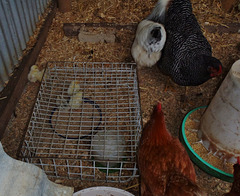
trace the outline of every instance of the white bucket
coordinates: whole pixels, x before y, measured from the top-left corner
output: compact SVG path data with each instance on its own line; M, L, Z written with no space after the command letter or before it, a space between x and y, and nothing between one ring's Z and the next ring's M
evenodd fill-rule
M101 186L97 187L93 187L84 189L77 192L72 195L75 196L97 196L101 195L102 196L134 196L134 195L128 192L121 189L110 187Z
M222 156L227 159L231 159L230 163L231 162L235 162L237 160L233 157L240 157L240 59L233 64L233 65L220 87L217 92L201 119L201 123L200 128L204 145L207 149L215 151L217 155Z

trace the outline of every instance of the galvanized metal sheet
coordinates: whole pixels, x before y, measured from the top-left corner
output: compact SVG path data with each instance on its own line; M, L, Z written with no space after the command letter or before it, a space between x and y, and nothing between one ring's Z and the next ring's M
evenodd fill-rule
M9 76L12 72L17 64L19 63L19 59L22 55L23 50L26 48L26 44L29 40L29 38L33 33L36 28L36 25L39 20L39 16L43 13L47 6L50 0L1 0L0 3L0 92L3 88L5 82L9 80Z

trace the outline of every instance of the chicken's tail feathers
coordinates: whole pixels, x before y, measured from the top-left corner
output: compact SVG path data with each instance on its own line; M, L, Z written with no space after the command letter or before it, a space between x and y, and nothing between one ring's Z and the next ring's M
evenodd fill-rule
M153 20L151 21L157 22L163 24L164 24L166 11L172 0L158 0L158 1L150 15L146 18L149 20Z
M237 157L237 164L240 165L240 157Z

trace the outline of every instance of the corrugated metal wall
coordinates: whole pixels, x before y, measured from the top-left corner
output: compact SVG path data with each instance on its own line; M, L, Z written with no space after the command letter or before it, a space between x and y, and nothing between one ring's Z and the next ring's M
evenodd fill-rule
M39 16L42 15L50 0L0 0L0 92L3 88L5 82L9 79L9 75L11 74L15 67L18 63L18 59L22 56L22 51L26 48L26 44L29 40L29 38L33 33L36 27L36 24L39 20Z

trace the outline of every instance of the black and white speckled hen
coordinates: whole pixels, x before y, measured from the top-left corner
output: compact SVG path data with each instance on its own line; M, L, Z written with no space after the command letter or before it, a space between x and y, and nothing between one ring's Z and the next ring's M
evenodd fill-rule
M202 84L211 78L220 75L222 72L222 66L220 61L212 56L212 52L211 47L207 40L204 36L196 18L192 11L192 5L190 0L159 0L152 12L147 18L149 20L164 24L167 34L167 38L161 59L157 62L158 66L163 73L170 76L175 83L185 86L193 86Z

